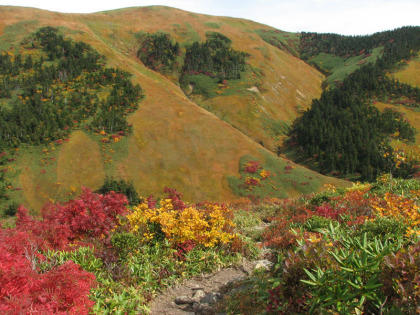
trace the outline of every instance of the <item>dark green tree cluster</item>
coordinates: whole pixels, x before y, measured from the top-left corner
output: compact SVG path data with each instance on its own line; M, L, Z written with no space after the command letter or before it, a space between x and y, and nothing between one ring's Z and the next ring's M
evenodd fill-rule
M168 72L175 71L178 69L179 65L176 60L179 53L179 46L178 41L174 43L169 34L158 32L153 34L143 33L138 35L140 43L140 48L137 55L140 60L148 67L154 70L165 73Z
M11 185L9 181L6 181L6 175L7 169L5 166L9 157L6 153L7 152L0 152L0 203L4 201L10 200L9 199L7 188L10 184Z
M129 73L115 68L105 68L105 59L85 43L76 42L59 34L57 29L50 27L45 27L23 41L20 46L21 53L15 54L8 52L0 54L0 98L9 106L0 106L0 151L5 148L16 147L22 143L37 144L48 142L66 137L73 127L84 125L94 129L102 129L108 132L125 131L129 130L126 120L126 114L138 107L138 103L143 95L140 87L131 83ZM108 96L101 99L97 96L101 92L106 95L106 91L110 91Z
M210 32L206 34L207 38L205 43L194 42L191 46L187 48L184 65L184 71L189 74L196 74L200 73L219 78L222 80L227 79L236 79L240 78L240 72L245 70L245 61L246 53L232 49L231 45L232 41L228 37L216 32Z
M129 202L129 205L133 206L138 205L144 200L139 197L134 187L133 183L125 181L124 179L117 180L109 177L106 177L105 181L101 188L97 192L102 194L106 194L112 191L118 193L124 194L127 198Z
M372 99L390 101L394 99L401 99L408 100L411 106L420 106L420 90L389 78L386 74L386 70L395 67L400 60L417 53L420 47L418 32L420 28L403 28L400 33L398 30L392 31L394 37L392 42L387 45L383 55L375 64L367 64L345 78L343 82L334 89L324 91L320 99L314 100L310 109L304 112L302 116L295 121L290 133L290 144L301 158L307 159L312 167L321 172L337 172L343 174L359 173L362 179L369 180L374 180L377 175L387 170L392 154L388 139L390 135L413 142L415 130L403 117L401 113L390 109L380 113L371 103ZM411 165L403 164L399 171L401 176L407 176L414 171ZM353 51L362 48L357 46ZM410 36L418 37L410 40ZM343 48L339 46L337 51Z
M316 56L320 53L329 53L348 58L352 56L371 53L373 48L384 46L388 57L394 54L389 53L394 50L399 59L410 58L411 54L408 46L418 46L420 39L420 27L405 27L394 30L381 32L366 36L345 36L334 34L307 33L305 32L301 33L301 37L300 50L301 58L305 60L312 56ZM403 50L406 56L401 58Z
M413 140L415 131L398 111L388 110L381 114L374 106L370 105L337 89L330 92L324 92L321 98L313 101L311 109L305 112L295 123L290 134L290 143L302 157L309 159L310 165L320 172L327 173L353 174L358 172L363 180L374 180L378 174L386 170L388 165L387 157L383 156L386 151L392 156L391 149L387 143L388 136L397 133L397 137L401 139Z
M396 137L400 139L407 140L413 142L415 141L415 136L416 130L409 123L404 117L402 113L394 109L390 108L385 108L381 114L380 129L383 134L390 135L397 133Z

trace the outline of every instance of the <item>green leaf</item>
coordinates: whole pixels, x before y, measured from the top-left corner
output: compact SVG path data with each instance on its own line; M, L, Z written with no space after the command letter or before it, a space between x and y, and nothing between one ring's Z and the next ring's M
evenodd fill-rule
M355 284L348 280L345 281L354 288L360 290L361 288L362 287Z
M321 306L319 307L324 308L332 305L337 302L334 300L332 300L328 302L321 305Z
M362 296L359 302L359 307L361 308L364 303L366 299L366 297L364 296Z
M376 299L371 295L367 293L365 293L364 296L365 297L368 299L373 301L374 300Z
M365 288L369 290L372 290L378 288L382 286L382 284L378 283L379 284L366 285Z
M347 294L342 297L342 298L344 301L348 301L353 299L359 294Z
M333 257L340 265L344 266L344 263L342 261L334 252L330 251L330 253Z
M317 282L317 280L315 276L308 270L305 268L304 269L305 273L307 274L309 278L315 282Z
M302 282L309 285L314 286L318 286L318 284L314 282L306 280L299 280Z

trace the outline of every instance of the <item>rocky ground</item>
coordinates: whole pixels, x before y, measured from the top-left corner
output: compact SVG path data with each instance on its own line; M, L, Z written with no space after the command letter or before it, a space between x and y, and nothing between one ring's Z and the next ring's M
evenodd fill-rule
M231 268L225 268L210 274L203 275L187 281L175 287L170 288L155 298L151 305L151 315L182 315L189 314L193 315L210 314L217 314L213 307L216 303L222 299L224 295L229 294L231 289L235 283L245 279L254 269L263 268L269 268L271 264L268 260L261 260L253 261L243 260L241 264L237 267Z

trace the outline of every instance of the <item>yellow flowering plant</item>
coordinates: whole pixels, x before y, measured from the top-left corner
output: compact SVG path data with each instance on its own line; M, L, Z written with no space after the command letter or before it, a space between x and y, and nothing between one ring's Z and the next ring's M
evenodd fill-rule
M207 203L200 206L186 206L180 209L174 209L173 199L162 199L158 207L149 206L148 203L143 203L133 208L132 214L126 215L131 227L131 232L142 236L147 240L157 240L161 231L168 241L174 244L180 244L188 241L192 241L196 244L200 244L206 247L212 247L221 243L225 244L230 242L238 236L233 230L234 227L232 210L223 205Z
M386 193L383 200L377 200L372 203L372 206L378 216L383 217L394 217L400 220L405 223L408 227L407 236L420 235L420 207L416 203L415 198L408 198L400 196L390 193ZM417 193L412 192L414 196Z

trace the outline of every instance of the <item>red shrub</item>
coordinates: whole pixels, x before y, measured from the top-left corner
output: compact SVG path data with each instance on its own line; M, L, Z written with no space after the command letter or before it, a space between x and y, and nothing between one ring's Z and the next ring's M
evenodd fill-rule
M339 211L343 209L341 209L336 207L335 208L330 205L331 204L325 203L324 204L318 207L316 207L316 215L331 219L338 220L339 218L339 214L343 211Z
M103 195L93 193L90 189L84 188L82 193L78 199L62 204L48 204L41 210L43 220L38 220L28 215L28 210L23 207L18 208L16 224L18 229L30 231L44 239L53 249L62 249L66 247L68 243L91 237L102 238L107 237L118 221L118 216L127 213L126 205L129 203L124 195L114 193Z
M186 207L185 203L181 200L182 196L183 195L176 190L171 188L165 187L164 192L169 194L168 195L166 198L167 199L171 199L174 210L182 210L186 208Z
M257 161L249 161L245 166L245 170L244 168L245 173L256 173L261 167L260 163Z
M383 263L382 268L381 281L383 285L382 290L390 300L394 304L406 314L418 314L420 311L420 240L416 244L404 249L400 249L397 253L386 256Z
M83 270L77 265L70 261L63 265L44 272L39 268L39 263L45 260L44 256L37 251L44 248L43 240L34 234L14 229L0 230L0 314L88 314L94 303L88 297L90 289L95 283L95 276Z
M196 247L196 243L194 241L190 240L177 244L176 250L177 248L177 252L175 252L175 257L181 260L185 260L185 255Z

